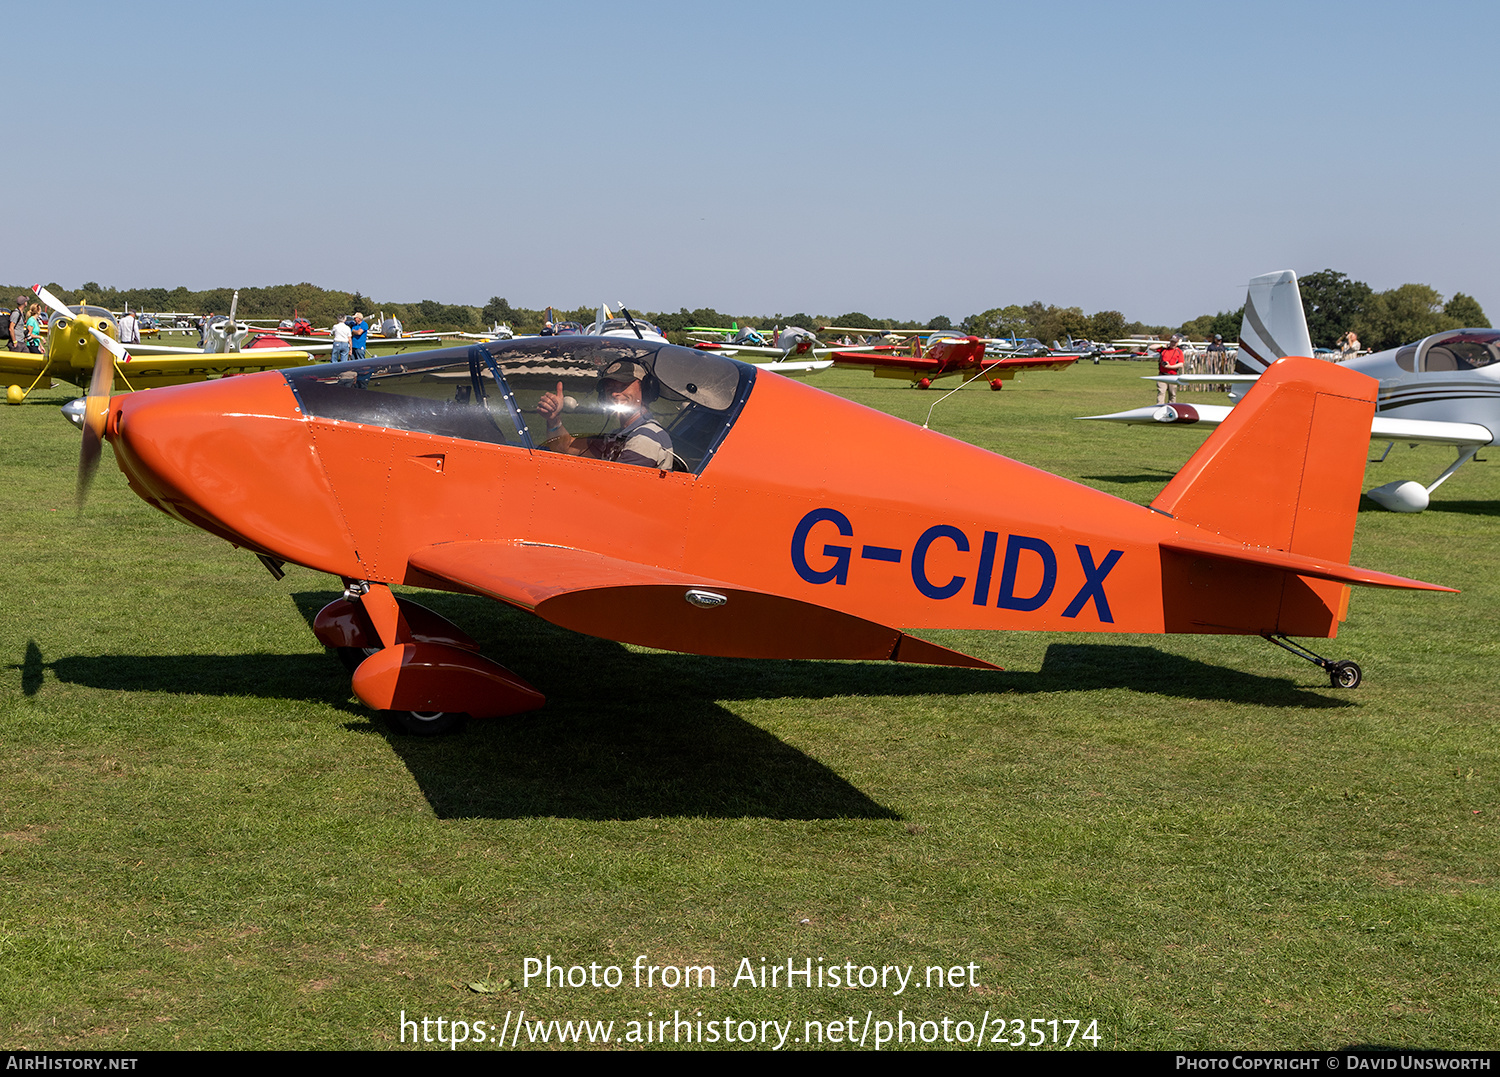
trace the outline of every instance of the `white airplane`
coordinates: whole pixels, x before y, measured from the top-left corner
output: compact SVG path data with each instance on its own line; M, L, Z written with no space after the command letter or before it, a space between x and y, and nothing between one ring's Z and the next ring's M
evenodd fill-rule
M1500 330L1471 328L1445 331L1404 346L1354 358L1339 364L1378 380L1377 411L1371 426L1371 440L1389 441L1383 461L1395 443L1454 445L1458 458L1428 486L1412 480L1392 482L1368 491L1367 496L1383 507L1398 512L1420 512L1429 506L1431 494L1500 431ZM1249 384L1274 362L1289 355L1311 356L1313 351L1294 272L1282 271L1252 278L1242 321L1235 374L1156 376L1146 380L1231 384L1230 399L1237 402ZM1177 403L1083 418L1127 423L1200 424L1216 426L1229 415L1231 407Z

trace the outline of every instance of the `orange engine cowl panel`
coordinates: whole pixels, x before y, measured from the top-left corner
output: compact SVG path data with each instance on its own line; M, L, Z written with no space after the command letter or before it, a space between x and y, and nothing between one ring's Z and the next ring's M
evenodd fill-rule
M292 392L280 372L268 372L196 385L164 388L118 398L110 417L110 436L119 466L139 494L161 509L238 544L334 574L358 576L352 540Z

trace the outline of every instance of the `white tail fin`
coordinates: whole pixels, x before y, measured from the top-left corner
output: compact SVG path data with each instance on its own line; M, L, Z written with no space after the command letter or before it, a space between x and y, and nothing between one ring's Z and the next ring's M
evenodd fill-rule
M1237 373L1260 374L1277 360L1290 355L1311 357L1313 352L1295 272L1287 270L1254 277L1250 281L1238 344Z

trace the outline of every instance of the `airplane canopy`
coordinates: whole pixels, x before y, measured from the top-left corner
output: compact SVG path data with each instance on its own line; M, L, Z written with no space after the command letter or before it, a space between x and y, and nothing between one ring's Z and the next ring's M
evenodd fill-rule
M1398 366L1409 372L1436 372L1473 370L1500 362L1500 329L1460 329L1433 335L1398 350L1395 359Z
M600 374L616 361L629 360L647 369L642 388L651 419L670 440L675 469L700 473L730 429L754 383L755 368L720 355L661 342L622 337L525 337L420 354L298 368L283 372L305 415L542 451L548 447L547 425L537 406L542 396L563 387L565 423L573 437L599 436L609 430L616 417L599 395Z

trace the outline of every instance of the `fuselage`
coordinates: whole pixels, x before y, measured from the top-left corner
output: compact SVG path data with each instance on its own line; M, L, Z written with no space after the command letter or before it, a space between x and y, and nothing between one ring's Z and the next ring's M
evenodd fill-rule
M1500 435L1500 329L1459 329L1432 335L1414 343L1344 361L1338 365L1373 378L1378 382L1377 415L1385 418L1475 424ZM1247 391L1248 384L1233 385L1229 396L1236 401Z
M411 567L412 554L437 544L470 541L523 542L590 551L810 603L902 628L1048 629L1074 631L1242 631L1199 620L1189 627L1163 608L1164 543L1187 535L1216 540L1193 525L720 356L669 347L675 362L720 364L676 375L686 397L664 424L688 463L672 471L562 454L528 443L536 418L525 388L568 379L524 350L572 344L540 338L404 357L399 367L369 360L366 385L356 382L359 364L259 374L113 399L106 433L134 490L160 509L254 551L350 579L421 586L445 586ZM489 349L503 377L464 375L464 357ZM437 387L426 397L378 391L382 376ZM739 378L717 411L699 402L717 390L692 379ZM1268 610L1273 626L1280 583L1235 601ZM612 338L597 346L656 354L656 346ZM705 429L702 454L690 449L694 424Z
M1500 433L1500 329L1464 329L1437 334L1409 345L1350 360L1342 365L1377 379L1380 387L1377 399L1377 414L1397 418L1473 423L1484 426L1494 434Z

